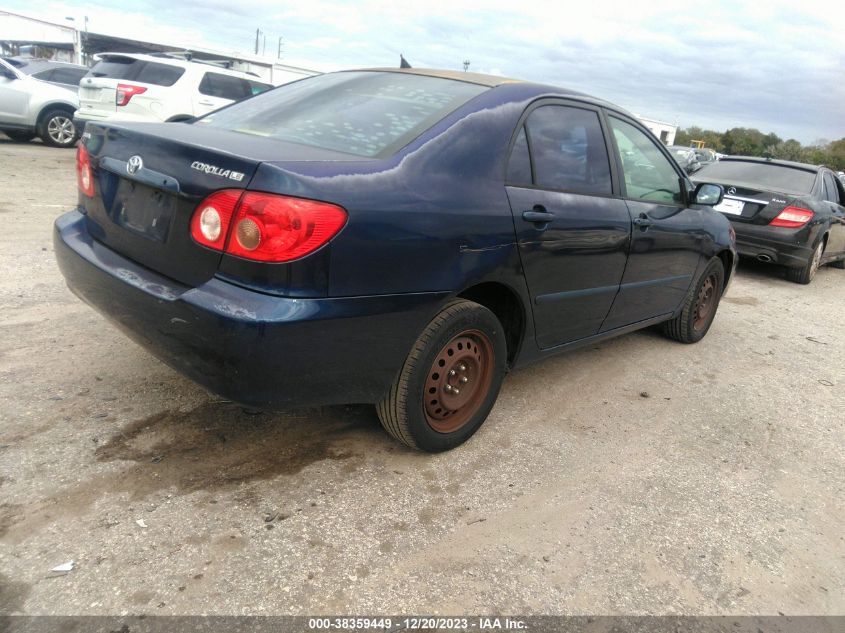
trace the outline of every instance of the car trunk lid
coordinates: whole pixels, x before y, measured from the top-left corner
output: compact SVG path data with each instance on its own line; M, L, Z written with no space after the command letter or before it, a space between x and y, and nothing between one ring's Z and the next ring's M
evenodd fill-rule
M79 87L79 112L84 115L89 114L95 115L112 113L116 111L116 91L119 80L106 77L84 77L81 81Z
M137 123L111 124L89 123L83 139L91 160L95 190L93 199L80 193L80 201L86 212L89 230L95 239L124 256L187 286L197 286L218 273L222 254L197 243L191 236L190 221L197 206L210 194L221 189L246 189L260 164L277 159L336 160L344 156L334 152L223 130L212 130L181 123ZM263 284L274 293L319 296L326 292L327 262L310 262L306 259L288 264L266 264L242 261L231 276L237 282L264 290ZM301 186L292 174L278 185L278 193L301 195Z

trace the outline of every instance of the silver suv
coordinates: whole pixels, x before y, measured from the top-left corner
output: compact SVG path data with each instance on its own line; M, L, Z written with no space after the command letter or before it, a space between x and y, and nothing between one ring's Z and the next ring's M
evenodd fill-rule
M40 79L25 72L25 67L17 68L4 60L0 60L0 130L13 140L22 142L30 140L37 135L48 145L56 147L72 147L80 135L73 121L73 116L78 106L78 97L73 87Z

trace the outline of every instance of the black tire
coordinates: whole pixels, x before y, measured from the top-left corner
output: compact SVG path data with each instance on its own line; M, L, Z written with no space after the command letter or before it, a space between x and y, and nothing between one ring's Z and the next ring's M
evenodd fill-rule
M803 267L786 269L786 276L788 280L805 285L810 283L814 278L820 265L820 261L824 248L824 240L821 239L814 249L813 254L808 261Z
M80 134L73 122L73 113L67 110L58 108L49 110L42 118L38 128L38 135L44 143L50 146L55 147L65 148L74 146L80 135Z
M665 335L680 342L689 344L698 342L705 336L711 325L717 311L724 286L724 267L719 257L713 257L691 287L689 292L684 301L683 308L678 316L664 324L663 329Z
M10 139L16 142L27 142L32 140L36 135L35 133L23 130L9 130L4 132Z
M507 345L503 328L496 316L485 307L467 300L459 300L446 304L426 327L413 346L393 386L376 408L384 429L397 440L412 448L429 452L439 452L455 448L470 438L487 418L497 398L506 370Z

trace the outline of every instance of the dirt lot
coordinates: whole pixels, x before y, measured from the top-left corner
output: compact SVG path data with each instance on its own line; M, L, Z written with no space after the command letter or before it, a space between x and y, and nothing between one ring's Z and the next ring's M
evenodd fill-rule
M560 614L845 614L845 406L845 272L824 267L808 288L787 282L772 268L742 265L707 339L695 346L675 344L650 331L633 334L512 373L486 426L465 446L437 457L407 451L384 435L370 406L331 407L278 414L248 414L177 375L116 331L66 289L53 258L50 228L55 217L75 203L74 152L0 140L0 148L0 410L0 613L57 614L509 613ZM72 559L76 569L63 576L49 570Z

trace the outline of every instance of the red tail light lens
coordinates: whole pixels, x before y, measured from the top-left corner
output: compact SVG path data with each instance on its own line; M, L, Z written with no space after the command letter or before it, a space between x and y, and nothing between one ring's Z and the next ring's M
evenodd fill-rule
M93 176L91 165L90 156L84 144L80 143L77 149L77 165L78 187L82 193L89 197L94 197L95 193L94 191Z
M147 91L146 87L129 84L120 83L117 87L115 102L117 106L124 106L128 104L132 97L138 94L141 94Z
M250 260L278 263L298 259L315 251L330 241L346 225L347 213L343 208L329 203L260 192L243 192L239 190L226 190L214 193L197 207L192 219L191 230L194 239L205 246ZM219 224L209 208L213 208L220 217ZM226 209L220 202L227 199Z
M209 195L196 209L191 220L191 233L194 240L203 245L212 249L222 251L225 245L232 217L243 192L239 190L222 190Z
M776 217L768 224L771 226L790 228L798 228L803 226L813 217L814 212L810 210L798 207L788 206Z

